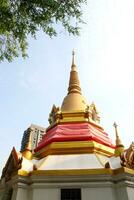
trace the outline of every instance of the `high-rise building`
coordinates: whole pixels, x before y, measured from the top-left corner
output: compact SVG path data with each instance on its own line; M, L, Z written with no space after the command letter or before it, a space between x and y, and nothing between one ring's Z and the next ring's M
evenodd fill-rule
M82 93L78 76L77 68L74 61L74 52L72 62L68 91L66 96L63 100L61 107L53 106L49 116L49 127L47 127L46 132L34 151L31 151L32 147L32 134L24 133L24 139L22 140L22 144L21 152L16 152L15 148L13 148L5 166L3 169L0 186L0 200L6 199L15 200L97 200L101 199L106 200L133 200L134 186L134 144L132 143L128 149L124 149L124 147L119 136L116 123L114 123L116 139L115 144L112 143L108 135L100 123L100 118L95 103L88 104Z
M28 147L27 146L29 143L30 142L32 152L35 148L36 148L38 144L42 139L42 138L45 133L45 128L42 127L37 125L31 124L31 126L26 130L24 132L21 144L21 150L20 150L21 152L26 151L24 150Z

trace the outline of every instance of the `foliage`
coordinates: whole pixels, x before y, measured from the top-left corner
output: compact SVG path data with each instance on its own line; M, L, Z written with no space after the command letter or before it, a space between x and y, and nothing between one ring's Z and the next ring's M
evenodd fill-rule
M56 36L57 34L57 30L56 25L61 24L64 29L71 34L75 35L79 35L79 25L82 21L81 16L82 18L82 12L81 7L83 3L86 3L86 0L0 0L0 61L6 60L11 61L16 57L18 57L20 53L24 59L27 55L26 51L28 46L27 40L28 34L36 38L37 31L42 29L44 33L51 37Z

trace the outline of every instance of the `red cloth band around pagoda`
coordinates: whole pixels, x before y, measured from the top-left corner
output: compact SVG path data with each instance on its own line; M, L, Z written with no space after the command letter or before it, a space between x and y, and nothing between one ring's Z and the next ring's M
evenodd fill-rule
M113 148L115 148L108 136L108 134L101 130L88 123L78 123L76 124L64 124L58 125L47 131L42 140L34 151L36 152L38 151L49 144L53 142L57 142L74 141L95 141L99 143L107 146Z

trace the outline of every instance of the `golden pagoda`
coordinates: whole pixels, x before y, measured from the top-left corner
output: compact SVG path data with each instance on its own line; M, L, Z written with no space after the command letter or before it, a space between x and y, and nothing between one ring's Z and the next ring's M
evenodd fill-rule
M73 154L80 153L93 153L93 152L104 155L113 156L115 147L112 143L107 134L101 126L99 122L100 122L100 118L97 111L96 107L94 103L88 104L85 98L82 94L79 80L78 75L77 68L74 62L74 53L73 51L71 69L69 83L68 92L62 103L61 108L54 105L51 112L49 116L49 121L50 125L47 129L46 133L36 149L35 150L35 155L33 155L37 158L41 158L47 155L54 154L65 154L69 153Z
M32 146L31 128L27 141L24 136L25 144L22 151L18 152L13 148L2 173L0 187L0 200L8 199L13 200L89 200L87 199L97 200L101 199L106 200L133 200L134 184L134 144L132 143L129 148L125 150L118 133L117 124L114 123L116 138L115 144L113 144L111 140L100 123L100 117L96 107L95 103L89 104L83 95L78 76L77 67L75 63L75 55L73 51L70 76L69 81L68 91L60 107L53 105L52 109L49 115L49 125L46 129L41 140L33 151Z

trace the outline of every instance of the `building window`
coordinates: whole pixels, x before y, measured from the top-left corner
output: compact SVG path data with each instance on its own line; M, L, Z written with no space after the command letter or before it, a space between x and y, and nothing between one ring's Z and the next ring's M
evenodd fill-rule
M81 200L81 189L61 189L61 200Z

